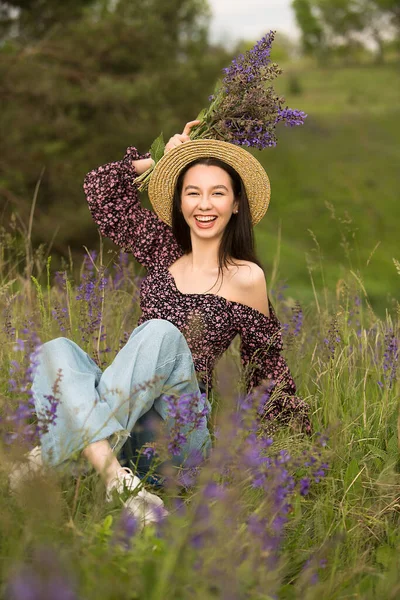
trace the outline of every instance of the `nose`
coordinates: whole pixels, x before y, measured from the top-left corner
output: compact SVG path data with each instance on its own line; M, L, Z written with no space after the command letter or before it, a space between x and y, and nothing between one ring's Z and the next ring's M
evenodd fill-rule
M199 209L204 211L209 210L212 205L211 199L207 193L203 193L205 194L201 194L199 201L198 206Z

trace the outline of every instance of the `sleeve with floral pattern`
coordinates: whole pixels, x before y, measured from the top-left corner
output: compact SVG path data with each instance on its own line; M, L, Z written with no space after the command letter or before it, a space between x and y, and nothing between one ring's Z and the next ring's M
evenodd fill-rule
M248 394L257 387L265 401L260 407L259 412L260 421L265 423L276 420L285 423L298 424L302 432L311 434L311 427L308 415L309 407L307 403L296 395L296 386L286 362L281 353L283 348L281 325L269 300L270 317L268 317L249 306L235 303L234 307L237 317L238 328L241 338L240 351L241 361L245 374Z
M124 157L121 161L114 162L98 167L87 174L84 182L84 189L92 216L104 236L110 238L114 243L133 254L138 262L147 268L158 264L171 263L171 257L178 258L182 253L170 227L166 224L153 212L141 206L135 180L137 173L131 161L150 157L149 153L141 155L134 147L129 147Z

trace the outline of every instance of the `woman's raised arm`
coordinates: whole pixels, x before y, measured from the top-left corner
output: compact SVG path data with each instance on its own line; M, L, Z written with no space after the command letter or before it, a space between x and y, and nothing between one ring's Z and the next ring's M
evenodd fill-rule
M116 244L127 251L132 252L138 262L147 268L174 258L178 258L182 253L172 233L172 229L166 224L153 212L141 206L139 199L139 194L135 181L136 177L150 166L151 160L149 153L141 154L133 147L129 147L123 159L119 161L109 163L92 170L85 176L84 189L92 216L103 236L110 238Z

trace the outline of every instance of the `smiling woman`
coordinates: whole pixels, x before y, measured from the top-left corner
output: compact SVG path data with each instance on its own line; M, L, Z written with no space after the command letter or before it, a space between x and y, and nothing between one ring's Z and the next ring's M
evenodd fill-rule
M265 277L254 251L253 227L268 209L270 191L268 177L258 161L244 149L215 139L191 141L188 136L194 121L187 124L183 132L172 137L153 172L149 187L149 197L157 214L140 206L135 179L149 167L150 154L140 155L134 147L129 147L123 159L97 168L86 176L84 186L90 209L101 233L132 253L148 272L142 283L140 301L142 314L127 343L104 372L72 341L62 338L44 344L32 388L37 414L46 411L58 370L63 372L57 418L41 439L44 462L59 465L79 451L104 478L109 499L112 491L135 490L141 484L137 474L122 467L116 455L123 447L128 437L134 441L133 453L139 452L142 444L154 440L155 434L148 424L148 416L154 416L170 430L175 426L168 409L167 396L189 395L194 401L195 426L182 440L181 454L174 462L181 465L193 451L207 455L212 447L206 417L211 406L214 366L238 333L241 338L240 353L249 392L263 384L263 403L259 415L260 431L270 433L273 419L310 433L307 404L296 396L296 387L282 354L281 326L268 298ZM123 503L144 525L167 514L159 497L142 489Z

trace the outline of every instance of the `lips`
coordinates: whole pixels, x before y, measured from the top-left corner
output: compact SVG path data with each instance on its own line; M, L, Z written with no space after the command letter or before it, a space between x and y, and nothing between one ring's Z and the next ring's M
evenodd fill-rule
M217 216L212 215L208 216L204 216L196 215L195 216L196 221L204 223L211 222L216 220Z
M205 219L204 220L200 218L195 217L195 221L197 229L212 229L214 226L216 222L217 217L213 215L213 218Z

